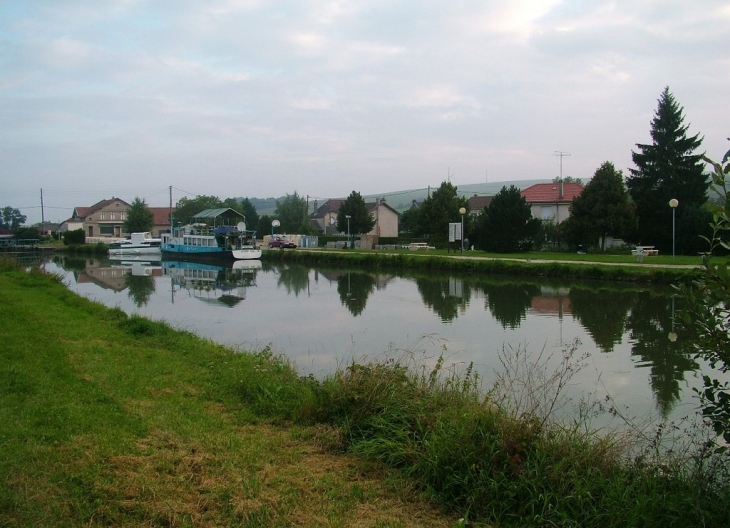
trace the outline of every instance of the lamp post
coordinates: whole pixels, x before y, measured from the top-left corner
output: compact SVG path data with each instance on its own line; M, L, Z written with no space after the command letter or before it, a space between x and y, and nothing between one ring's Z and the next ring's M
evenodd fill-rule
M466 212L466 208L462 207L458 210L461 216L461 239L460 243L461 247L461 254L463 254L464 246L464 216Z
M674 198L669 200L669 205L672 210L672 260L674 263L675 257L675 217L676 209L678 205L678 200Z
M347 223L348 227L347 230L347 234L348 248L351 248L350 231L350 223L351 215L346 215Z

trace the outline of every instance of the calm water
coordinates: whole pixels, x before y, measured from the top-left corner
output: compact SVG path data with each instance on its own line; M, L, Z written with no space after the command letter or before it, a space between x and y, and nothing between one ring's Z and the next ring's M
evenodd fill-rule
M412 353L422 364L431 365L443 353L447 365L473 365L488 382L501 367L499 353L520 347L533 355L560 357L566 346L578 341L578 353L586 356L582 369L572 378L569 392L574 401L589 394L600 400L609 394L625 414L638 417L657 416L678 417L695 412L696 405L691 388L701 384L686 341L670 342L674 311L679 310L679 299L673 299L671 288L592 282L577 283L466 276L366 273L361 270L316 268L255 262L255 269L232 269L230 262L216 265L178 262L129 263L60 257L46 267L64 275L68 287L79 294L124 311L166 321L175 326L239 349L259 349L267 345L292 359L303 374L323 375L355 358L378 358L387 353Z

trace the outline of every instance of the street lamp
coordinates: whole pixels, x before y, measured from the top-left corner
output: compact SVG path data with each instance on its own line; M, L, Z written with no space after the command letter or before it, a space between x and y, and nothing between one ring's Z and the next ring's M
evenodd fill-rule
M463 254L464 246L464 216L467 210L463 207L459 208L459 212L461 216L461 254Z
M678 205L678 200L674 198L669 200L669 205L672 210L672 260L674 263L675 257L675 215L676 209Z
M347 231L348 248L351 248L350 231L350 223L351 215L346 215L347 223L348 226Z

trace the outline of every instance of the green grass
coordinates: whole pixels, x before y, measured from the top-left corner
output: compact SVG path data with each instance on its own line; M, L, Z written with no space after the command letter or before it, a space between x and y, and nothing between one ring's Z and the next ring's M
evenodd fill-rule
M162 324L107 308L74 295L55 279L36 271L26 273L0 261L0 338L4 344L0 357L0 526L456 526L468 521L470 526L726 526L730 502L729 458L712 457L698 439L692 450L663 451L658 441L642 444L624 435L592 432L583 422L558 422L551 413L551 388L533 385L539 377L517 371L486 392L470 368L450 369L440 359L435 368L426 369L408 357L389 357L374 363L349 365L323 380L298 376L288 361L267 351L236 353ZM569 360L557 377L556 395L569 378L573 365ZM520 352L507 350L510 358L520 358ZM526 382L526 394L515 390Z

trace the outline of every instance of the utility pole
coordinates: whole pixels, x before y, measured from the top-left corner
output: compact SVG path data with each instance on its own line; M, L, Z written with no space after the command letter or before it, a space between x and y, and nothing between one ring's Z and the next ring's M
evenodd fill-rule
M42 187L40 191L41 211L42 216L41 229L41 234L43 234L45 224L44 211L43 192Z

